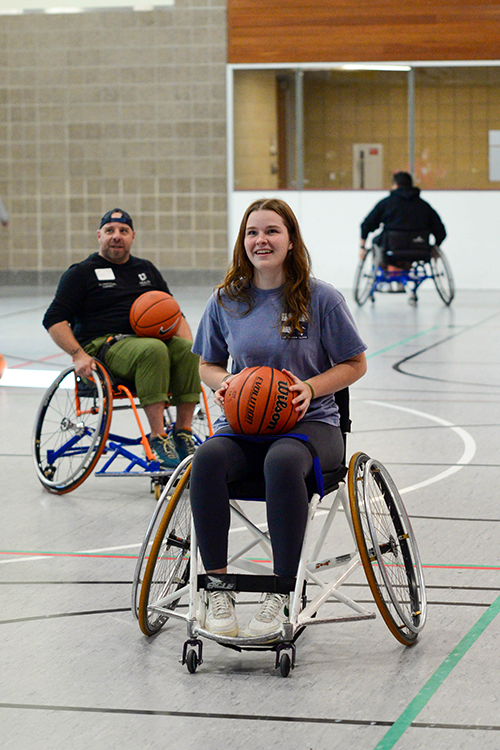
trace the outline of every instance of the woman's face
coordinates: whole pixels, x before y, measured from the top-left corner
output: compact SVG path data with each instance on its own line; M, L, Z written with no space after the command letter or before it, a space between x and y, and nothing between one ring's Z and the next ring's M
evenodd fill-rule
M247 256L254 267L254 279L258 285L259 278L275 280L282 284L283 264L288 253L292 248L288 230L281 216L272 210L255 210L248 217L245 233L244 245Z

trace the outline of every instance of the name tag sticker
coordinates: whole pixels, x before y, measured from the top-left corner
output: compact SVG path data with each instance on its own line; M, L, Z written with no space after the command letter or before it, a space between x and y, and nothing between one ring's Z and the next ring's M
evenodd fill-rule
M97 268L95 270L96 276L99 281L105 281L114 280L115 278L114 272L112 268Z

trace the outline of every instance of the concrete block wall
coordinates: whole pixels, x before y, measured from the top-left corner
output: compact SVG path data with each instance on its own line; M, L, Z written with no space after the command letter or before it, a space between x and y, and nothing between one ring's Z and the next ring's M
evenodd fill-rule
M27 14L0 17L0 194L10 215L9 227L0 229L0 283L52 282L66 267L96 249L95 233L101 214L117 205L132 213L137 232L134 250L168 271L168 278L183 283L218 280L226 264L227 254L225 65L226 61L226 4L221 0L176 0L175 5L144 12L123 9L90 12L72 15Z

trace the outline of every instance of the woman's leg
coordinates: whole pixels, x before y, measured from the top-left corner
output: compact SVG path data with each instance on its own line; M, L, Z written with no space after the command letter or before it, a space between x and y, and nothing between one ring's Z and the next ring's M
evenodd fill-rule
M266 486L267 515L273 550L275 575L294 576L297 570L307 520L309 497L306 480L313 470L313 461L311 453L306 444L298 439L284 437L270 444L264 463L264 471ZM305 422L296 426L295 431L306 435L318 454L322 471L333 471L342 463L344 448L343 438L339 428L320 422Z
M198 542L205 569L209 571L216 571L225 568L227 564L228 536L230 523L230 512L228 482L244 477L248 471L248 461L244 450L245 445L230 438L215 436L202 444L196 451L193 459L191 479L191 504Z

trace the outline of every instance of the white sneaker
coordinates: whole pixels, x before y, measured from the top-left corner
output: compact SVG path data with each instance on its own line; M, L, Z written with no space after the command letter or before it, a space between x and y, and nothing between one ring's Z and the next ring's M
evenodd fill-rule
M238 636L238 625L235 612L235 595L233 592L219 591L207 592L207 610L205 620L205 629L215 634L231 637Z
M282 609L289 604L289 596L284 594L268 593L265 598L258 612L250 621L245 629L244 634L247 636L260 636L277 631L280 627L285 618L284 614L281 614Z

